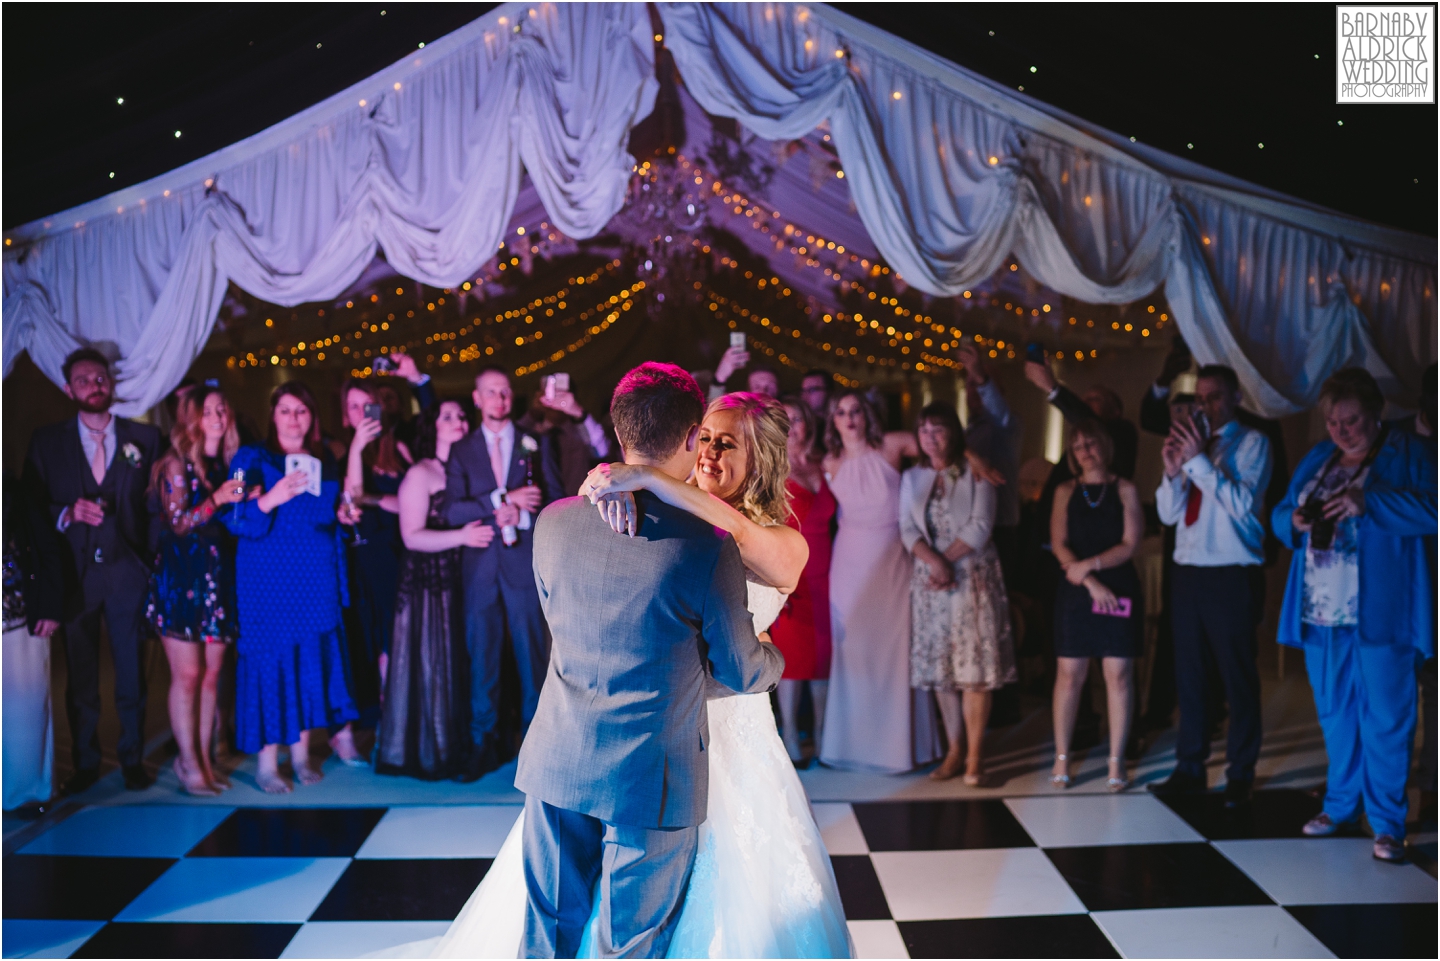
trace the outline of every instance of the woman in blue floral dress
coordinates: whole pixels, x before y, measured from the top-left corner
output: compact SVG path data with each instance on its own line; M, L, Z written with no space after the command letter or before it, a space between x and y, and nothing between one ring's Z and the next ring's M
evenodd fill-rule
M321 444L314 397L302 383L288 382L273 391L268 441L242 447L231 462L231 471L243 471L247 489L260 494L237 504L226 517L227 526L237 535L236 583L241 629L237 647L236 738L240 751L259 754L256 779L263 791L286 794L293 787L278 769L278 745L287 743L296 780L302 785L317 783L323 775L309 756L309 731L339 727L359 717L347 681L342 605L347 604L344 549L337 514L354 523L350 510L340 505L340 474L334 459ZM290 456L320 460L320 489L316 495L303 468L287 469Z
M152 487L160 499L164 524L146 615L163 641L171 672L168 706L172 729L179 751L173 767L183 789L190 794L213 797L230 784L216 769L211 754L219 679L230 645L237 638L233 539L220 519L244 494L243 482L227 479L227 468L238 447L238 434L231 408L220 390L204 385L191 391L181 402L171 437L172 448L154 467Z

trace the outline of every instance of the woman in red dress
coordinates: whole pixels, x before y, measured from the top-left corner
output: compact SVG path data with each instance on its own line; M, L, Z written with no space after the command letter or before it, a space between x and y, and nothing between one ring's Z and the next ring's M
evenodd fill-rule
M809 683L815 718L813 735L817 751L821 740L831 656L829 589L833 520L838 506L823 477L819 422L809 407L797 399L784 399L791 422L787 445L791 472L786 484L792 511L787 523L804 535L811 551L800 580L771 629L772 640L786 656L785 671L777 689L782 721L782 738L791 759L799 765L804 759L795 719L803 684Z

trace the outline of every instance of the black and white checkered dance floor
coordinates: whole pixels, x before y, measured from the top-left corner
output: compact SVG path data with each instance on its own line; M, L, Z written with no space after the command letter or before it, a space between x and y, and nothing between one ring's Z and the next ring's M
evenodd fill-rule
M1374 862L1367 838L1304 839L1298 830L1319 803L1301 790L1268 790L1244 813L1226 811L1216 794L1164 803L1141 792L814 804L834 865L857 950L864 957L1436 957L1437 883L1424 869ZM86 807L6 856L3 866L3 953L5 957L350 957L442 933L486 871L520 809L507 803L305 808L136 803Z

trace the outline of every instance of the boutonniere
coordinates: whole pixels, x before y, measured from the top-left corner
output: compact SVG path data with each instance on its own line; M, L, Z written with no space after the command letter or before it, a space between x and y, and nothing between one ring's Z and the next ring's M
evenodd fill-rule
M142 458L142 454L138 447L132 443L127 443L122 447L122 452L128 464L132 467L137 467L141 464Z
M538 445L535 439L529 435L522 435L520 439L520 446L526 451L533 454L538 451Z

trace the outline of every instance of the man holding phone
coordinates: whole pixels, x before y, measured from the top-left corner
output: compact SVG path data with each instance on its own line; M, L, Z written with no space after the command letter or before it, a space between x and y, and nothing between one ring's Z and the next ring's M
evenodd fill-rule
M1235 807L1248 801L1261 741L1260 689L1256 657L1256 632L1262 599L1265 526L1262 521L1263 497L1271 472L1270 442L1263 433L1240 424L1235 415L1240 399L1238 376L1230 367L1211 365L1200 368L1196 386L1197 410L1190 419L1175 421L1162 450L1164 476L1155 495L1161 523L1176 525L1171 607L1180 716L1176 767L1169 779L1150 788L1160 796L1205 792L1207 785L1205 764L1210 752L1206 660L1216 664L1230 710L1227 749L1226 806Z
M600 462L609 459L612 446L610 432L580 405L571 389L570 374L561 372L544 377L541 394L519 422L521 427L534 431L541 439L544 454L553 463L563 491L567 496L577 491L591 468Z
M730 335L730 345L717 366L707 399L713 401L727 392L726 385L735 372L748 366L750 361L750 355L746 345L746 338L743 332L734 331ZM746 390L778 399L780 391L777 373L766 367L756 367L748 374Z
M512 422L513 392L508 374L497 367L488 367L476 376L473 400L481 416L481 426L453 446L446 467L447 483L443 514L447 524L456 528L479 519L496 526L502 533L485 548L464 548L462 558L467 646L471 667L471 749L457 779L469 783L500 766L512 753L513 745L505 743L498 728L502 646L508 633L521 685L522 724L527 727L534 715L548 659L545 626L532 568L531 526L542 505L565 495L551 458L543 457L539 437Z

